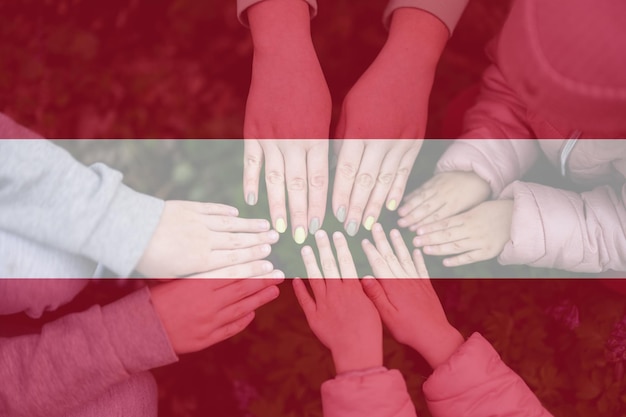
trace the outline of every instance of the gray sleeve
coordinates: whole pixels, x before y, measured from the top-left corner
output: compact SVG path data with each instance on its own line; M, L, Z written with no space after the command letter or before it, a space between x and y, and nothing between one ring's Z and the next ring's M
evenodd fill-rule
M75 160L68 152L46 140L0 140L0 228L7 231L58 249L85 256L104 265L121 276L128 276L135 267L146 248L158 224L164 205L163 201L134 191L122 183L122 174L102 164L97 164L87 167Z
M390 0L383 14L383 23L387 29L389 28L391 16L396 9L401 8L417 8L428 12L440 19L447 27L451 36L458 22L466 7L469 0Z

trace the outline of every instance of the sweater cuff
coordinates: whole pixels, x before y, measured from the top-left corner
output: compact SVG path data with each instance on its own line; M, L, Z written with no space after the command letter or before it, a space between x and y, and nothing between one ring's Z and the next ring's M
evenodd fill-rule
M264 0L237 0L237 16L240 23L246 27L249 28L248 18L246 12L248 8ZM318 9L317 0L304 0L309 6L311 18L312 20L317 14ZM300 1L296 0L294 1Z
M102 308L103 323L108 332L111 344L114 348L122 364L129 374L137 373L167 365L176 362L178 358L171 345L166 332L152 304L149 289L146 287Z
M105 214L82 249L81 254L100 262L117 274L123 277L130 275L146 249L159 223L164 207L164 201L135 191L124 185L120 184Z
M469 0L451 0L447 1L433 0L390 0L385 9L383 15L383 24L388 30L391 22L391 17L394 11L399 8L415 8L427 11L442 21L446 26L451 36Z

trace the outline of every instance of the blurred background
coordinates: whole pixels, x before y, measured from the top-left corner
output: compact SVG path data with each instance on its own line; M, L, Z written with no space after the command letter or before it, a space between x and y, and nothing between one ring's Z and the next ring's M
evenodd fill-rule
M84 163L105 162L125 173L125 182L140 191L164 198L219 202L238 206L242 216L269 218L266 199L253 208L244 205L241 181L243 147L241 136L252 54L249 32L236 21L234 0L136 0L97 2L79 0L0 2L0 110L48 138L159 138L163 140L57 140ZM436 287L452 322L467 336L477 330L489 339L510 366L523 377L555 416L617 416L626 413L622 363L626 358L625 298L583 275L574 280L556 279L574 276L561 271L501 267L494 261L452 270L443 267L439 259L430 258L426 260L434 278ZM293 295L289 282L284 284L279 300L260 310L256 320L244 334L205 351L182 358L179 364L155 371L159 383L161 416L276 417L321 416L319 384L334 375L330 356L311 333ZM313 22L313 38L333 96L334 108L339 110L343 97L376 55L387 35L380 21L385 1L360 2L336 0L320 3L320 14ZM446 137L442 121L454 96L476 83L488 62L482 50L500 27L510 2L502 0L472 0L443 56L433 91L427 137ZM420 416L428 416L419 387L431 372L420 356L385 338L386 366L403 371ZM47 321L97 302L106 303L132 290L136 281L95 282L77 301L37 322L21 317L10 320L23 331L33 331ZM274 248L270 259L290 276L305 275L298 248L286 234ZM411 176L410 190L431 176L435 161L450 141L428 140ZM360 274L369 272L358 243L368 235L364 231L351 241ZM528 180L548 181L554 171L542 164ZM396 222L395 214L385 212L380 220L388 231ZM323 228L331 232L342 226L328 215ZM208 140L177 140L168 138L220 138Z

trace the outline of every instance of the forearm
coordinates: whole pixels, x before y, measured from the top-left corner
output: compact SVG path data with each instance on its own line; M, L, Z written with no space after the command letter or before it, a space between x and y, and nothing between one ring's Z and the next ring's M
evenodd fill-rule
M40 334L0 339L0 415L33 417L64 414L71 409L93 400L115 385L138 373L174 362L178 359L172 350L164 330L151 304L148 290L142 290L103 308L96 306L81 313L69 315L44 326Z
M309 6L304 0L265 0L251 6L247 12L255 53L270 54L285 51L292 53L296 57L301 55L303 46L312 47L310 31L310 17Z
M102 164L87 167L77 161L66 151L46 140L1 140L0 145L0 181L3 185L0 189L0 228L20 236L72 253L82 255L104 264L120 275L129 274L141 256L158 223L163 205L162 201L136 192L122 184L122 174Z

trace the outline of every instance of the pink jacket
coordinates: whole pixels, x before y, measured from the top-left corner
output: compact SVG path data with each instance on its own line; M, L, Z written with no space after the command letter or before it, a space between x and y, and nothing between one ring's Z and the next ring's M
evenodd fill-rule
M626 271L626 140L575 139L563 140L500 139L490 140L479 140L461 139L452 144L438 163L437 171L473 171L488 182L491 186L494 197L514 200L514 209L510 240L499 257L501 264L524 264L579 272L596 273L610 270ZM541 151L555 166L555 176L560 172L588 190L579 194L542 185L517 181L527 172L536 160ZM481 125L470 131L470 137L482 132L489 127ZM499 133L509 133L506 125Z
M437 368L429 379L424 383L423 389L429 409L434 417L472 417L495 416L520 417L546 417L551 416L520 377L504 364L491 345L480 335L476 333L470 337L446 363ZM415 417L416 413L403 378L399 371L384 369L373 373L343 375L324 383L322 387L322 402L325 417Z
M7 417L88 417L120 416L157 417L157 393L155 381L148 370L175 362L177 358L159 319L151 303L149 291L145 288L104 307L94 306L83 312L69 315L45 325L39 334L19 335L6 334L6 329L0 329L0 416ZM46 311L55 309L71 300L88 284L88 280L68 280L0 279L0 314L4 315L25 312L32 317L38 318Z

